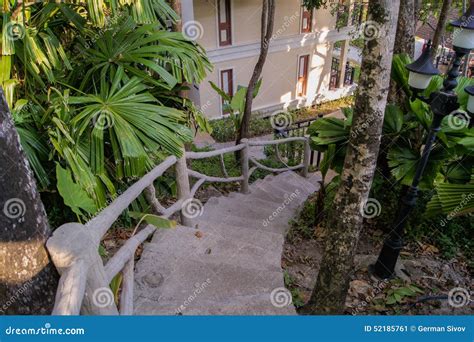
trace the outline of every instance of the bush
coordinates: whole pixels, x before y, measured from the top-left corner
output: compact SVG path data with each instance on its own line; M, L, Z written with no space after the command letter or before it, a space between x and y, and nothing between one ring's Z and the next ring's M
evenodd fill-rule
M469 260L472 260L474 247L474 241L470 238L474 229L474 221L468 216L454 217L448 220L446 216L440 215L433 217L426 217L425 211L426 207L432 196L433 192L429 191L421 191L416 205L408 220L406 230L406 241L409 242L419 241L431 244L437 247L443 257L448 259L453 257L462 252ZM388 233L393 225L393 221L397 212L400 195L404 188L400 185L394 186L391 190L387 191L386 186L388 184L381 179L382 176L376 176L372 190L372 197L376 198L381 204L381 211L379 216L375 220L375 226L380 229Z
M211 136L218 142L224 142L235 141L236 137L233 121L230 117L226 117L218 120L211 121L212 130ZM267 118L252 118L250 122L249 136L252 137L270 134L273 132L271 121Z

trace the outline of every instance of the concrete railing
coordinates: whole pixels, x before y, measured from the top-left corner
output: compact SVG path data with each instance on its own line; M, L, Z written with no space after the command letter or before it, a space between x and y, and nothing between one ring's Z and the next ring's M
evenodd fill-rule
M47 247L53 262L61 275L52 315L77 315L81 313L89 315L133 315L134 263L135 250L159 227L148 225L130 238L105 264L99 254L100 241L125 209L143 193L153 211L163 217L168 218L181 210L186 202L193 199L199 187L206 182L241 182L241 192L248 193L250 176L258 168L272 172L281 172L300 169L306 178L308 172L310 153L309 139L304 136L284 139L265 141L249 141L245 139L238 145L208 152L184 152L181 157L170 156L131 186L100 213L85 224L75 223L67 223L57 228L47 242ZM280 168L269 168L251 157L248 150L252 146L276 146L300 140L304 145L304 153L303 162L297 166ZM179 199L167 209L160 204L155 194L154 181L174 165ZM221 166L224 177L208 176L188 168L187 160L203 159L217 156L221 157ZM224 154L240 151L241 177L229 177L225 168ZM109 285L114 277L121 272L123 276L119 305L116 304ZM190 219L181 213L181 224L191 225ZM190 187L190 178L196 179L194 185Z

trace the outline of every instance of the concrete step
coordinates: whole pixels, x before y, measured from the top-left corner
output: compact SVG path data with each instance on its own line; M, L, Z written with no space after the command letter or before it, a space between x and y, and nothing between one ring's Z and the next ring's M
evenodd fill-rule
M136 274L135 291L135 302L139 302L146 298L155 301L158 308L161 303L174 303L177 309L186 302L189 297L196 294L197 289L201 289L195 301L195 306L204 301L211 301L224 304L234 297L260 295L270 295L273 290L284 286L283 275L281 271L270 271L254 270L232 265L207 263L190 258L172 266L155 262L143 268L143 263ZM149 262L154 260L149 258Z
M274 239L274 242L268 241L260 246L250 243L234 234L235 238L231 239L220 234L219 231L201 230L182 226L175 229L163 231L155 235L151 243L147 244L142 256L143 260L148 259L169 265L176 265L186 258L200 261L204 263L233 265L245 268L262 270L281 271L279 260L281 259L282 245L277 245L275 242L280 242L280 239ZM250 237L256 235L254 231L249 231Z
M202 215L194 219L193 228L181 226L175 229L157 231L150 243L145 244L141 258L136 265L135 278L135 314L197 315L222 314L245 315L295 315L295 310L292 304L282 308L272 305L271 294L273 290L284 287L283 274L281 267L281 257L285 234L289 226L288 222L295 214L308 195L318 190L320 175L314 174L306 179L292 172L285 173L274 176L268 176L262 180L258 180L251 185L249 194L234 194L210 199L204 206Z
M191 297L177 309L175 302L160 302L158 306L156 301L145 298L140 299L135 308L136 314L145 315L202 315L202 312L206 312L209 315L297 315L293 305L288 305L281 307L272 305L270 294L231 297L221 301L203 300L192 300L200 295L197 293ZM202 290L198 288L199 292Z

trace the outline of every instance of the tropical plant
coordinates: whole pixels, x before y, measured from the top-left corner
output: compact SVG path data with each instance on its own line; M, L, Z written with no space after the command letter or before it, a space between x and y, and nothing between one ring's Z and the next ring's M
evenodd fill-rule
M417 99L408 103L409 112L405 113L398 107L394 105L388 105L385 114L381 150L386 152L386 160L390 173L397 181L404 185L411 185L417 164L421 156L423 145L430 128L433 115L429 106ZM441 129L432 152L420 185L421 189L433 189L435 185L444 182L453 182L459 184L467 184L470 180L473 167L473 129L468 127L468 121L462 114L452 113L444 118ZM337 172L341 169L349 134L358 134L365 127L352 127L352 108L344 109L345 120L334 118L323 118L313 123L308 131L311 135L313 148L321 151L326 152L331 144L336 144L336 155L332 166ZM411 91L407 85L408 75L404 66L411 61L406 55L396 55L393 61L392 76L407 94L407 99L411 99ZM467 85L474 84L474 80L462 77L456 90L462 110L466 108L467 100L467 95L463 90ZM431 93L442 88L442 77L435 77L423 95L429 97ZM383 164L383 153L379 159L379 164ZM382 170L385 165L379 165Z
M192 139L191 125L205 127L207 122L198 117L192 124L190 112L194 111L187 99L179 97L184 83L200 82L211 68L202 47L177 32L169 32L166 25L179 19L164 0L135 0L44 2L21 2L6 0L2 2L2 32L0 70L0 84L4 89L24 149L42 189L57 190L66 203L77 215L88 216L100 209L130 180L143 174L168 154L180 155L182 145ZM68 195L66 189L70 187L78 195L75 199Z
M248 88L244 86L238 86L236 93L232 95L228 94L223 90L219 88L216 84L209 80L211 86L221 97L223 101L223 113L229 113L234 125L235 135L239 132L245 107L247 90ZM261 86L262 80L260 79L256 84L253 90L253 99L257 96Z

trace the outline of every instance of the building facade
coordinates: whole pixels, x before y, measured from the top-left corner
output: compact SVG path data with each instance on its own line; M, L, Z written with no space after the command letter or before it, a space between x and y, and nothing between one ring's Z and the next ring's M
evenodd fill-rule
M310 11L302 7L300 0L276 0L276 6L274 28L267 58L262 74L262 85L259 93L254 102L253 111L262 114L268 114L286 108L299 108L339 98L351 94L355 88L354 79L354 66L358 61L350 54L349 41L354 38L356 17L347 15L353 7L350 3L337 12L332 8L326 8ZM214 68L205 81L191 87L190 97L210 119L223 117L222 100L210 85L209 81L213 82L229 94L234 94L240 85L247 86L260 52L261 13L261 0L182 0L183 33L203 46ZM347 23L336 29L336 22L340 22L340 16L347 16Z

